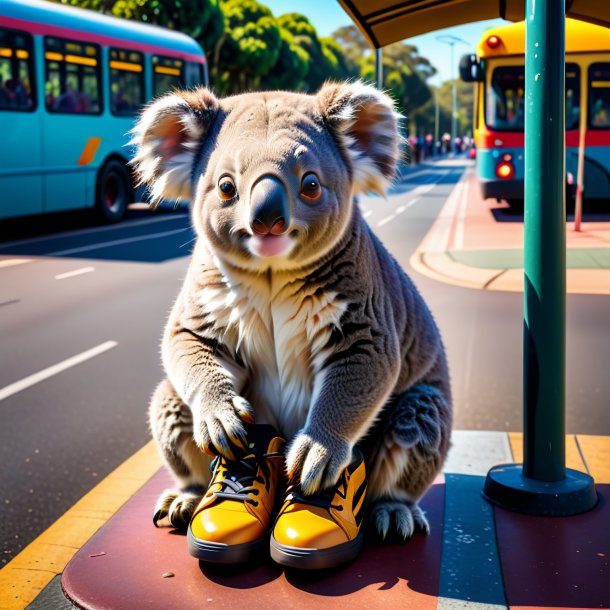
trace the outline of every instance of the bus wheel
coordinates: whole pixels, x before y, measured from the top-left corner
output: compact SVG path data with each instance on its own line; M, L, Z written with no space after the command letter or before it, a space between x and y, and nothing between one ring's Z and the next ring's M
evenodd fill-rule
M524 209L524 200L522 199L510 199L506 200L512 211L519 213L523 213Z
M131 186L129 176L123 163L113 159L106 163L100 171L97 182L96 203L96 211L99 219L103 222L108 223L112 223L120 221L124 217L128 204L131 199Z

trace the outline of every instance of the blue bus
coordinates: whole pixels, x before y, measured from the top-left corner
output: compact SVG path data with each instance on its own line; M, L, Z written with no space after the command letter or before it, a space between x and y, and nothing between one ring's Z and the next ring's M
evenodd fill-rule
M90 11L40 0L0 0L0 219L94 207L100 220L113 223L121 219L135 194L129 167L128 133L143 103L175 87L191 87L207 83L207 68L205 55L198 43L188 36L162 28L114 18Z

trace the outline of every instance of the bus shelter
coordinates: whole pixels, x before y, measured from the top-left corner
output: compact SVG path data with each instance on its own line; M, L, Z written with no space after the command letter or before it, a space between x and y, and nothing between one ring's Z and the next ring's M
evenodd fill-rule
M382 0L338 0L373 48L378 49L392 43L437 29L498 17L513 21L526 20L525 71L525 177L524 257L523 418L524 435L523 464L505 464L492 468L486 478L484 494L487 499L506 508L532 514L567 515L585 512L594 507L597 501L593 479L587 474L566 468L565 447L565 330L566 308L565 167L565 16L610 27L610 13L605 2L594 0Z

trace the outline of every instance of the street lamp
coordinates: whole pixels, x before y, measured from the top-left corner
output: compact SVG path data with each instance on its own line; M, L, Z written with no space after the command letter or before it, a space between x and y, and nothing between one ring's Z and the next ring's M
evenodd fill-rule
M451 144L452 146L457 134L457 89L456 84L457 80L457 76L454 72L454 48L455 44L460 43L470 46L470 43L454 35L440 35L435 38L440 42L450 45L451 49L451 73L453 76L452 99L452 111L451 134Z

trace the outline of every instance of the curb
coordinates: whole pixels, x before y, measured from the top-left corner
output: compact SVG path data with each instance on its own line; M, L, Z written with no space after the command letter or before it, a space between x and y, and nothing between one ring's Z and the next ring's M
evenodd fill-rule
M434 223L420 244L410 258L410 264L414 270L431 279L456 286L481 290L512 292L523 292L524 280L524 268L487 268L470 266L455 260L449 252L457 230L463 227L465 220L465 204L469 180L473 169L464 172L452 191ZM610 295L610 269L588 268L567 268L566 273L567 293L605 295Z

